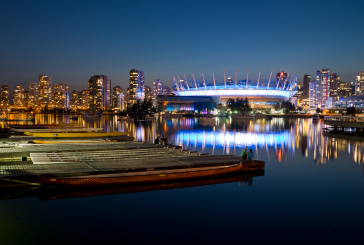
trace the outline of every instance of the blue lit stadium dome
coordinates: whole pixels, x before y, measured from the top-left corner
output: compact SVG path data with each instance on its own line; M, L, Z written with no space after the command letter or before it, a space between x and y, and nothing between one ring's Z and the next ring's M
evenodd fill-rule
M220 97L222 101L226 101L230 98L248 98L250 102L256 105L266 106L270 106L281 100L287 100L297 93L297 76L294 74L286 73L282 71L274 75L273 71L263 74L260 71L250 77L248 72L243 79L238 79L237 72L235 74L235 78L227 77L224 70L224 78L222 79L217 76L213 73L212 77L202 73L202 75L198 76L192 73L192 76L183 75L182 80L179 75L173 77L175 87L173 93L178 96L207 96Z

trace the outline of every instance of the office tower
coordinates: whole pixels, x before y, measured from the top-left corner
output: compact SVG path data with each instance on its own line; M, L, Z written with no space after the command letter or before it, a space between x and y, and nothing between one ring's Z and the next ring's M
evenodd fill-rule
M72 90L70 98L70 108L77 108L79 105L79 94L76 90Z
M107 76L103 75L94 75L96 76L92 76L88 82L89 101L89 105L90 109L95 110L106 110L110 109L111 103L111 96L112 98L111 89L111 80L109 80Z
M14 107L23 107L24 105L24 86L18 85L16 85L13 94L13 103Z
M38 87L39 87L37 83L35 83L31 82L29 86L29 102L28 106L30 107L34 107L38 105L38 101L39 93Z
M130 103L130 90L132 89L128 88L127 88L125 97L125 101L126 103Z
M322 70L317 70L316 75L316 105L325 105L330 96L330 83L331 73L330 69L320 69Z
M123 94L123 91L121 87L120 86L116 86L114 87L113 88L113 93L112 106L115 107L119 107L119 94Z
M39 106L44 107L48 106L51 102L52 98L52 88L51 86L52 82L51 78L45 75L39 75L38 81L39 101Z
M309 87L310 79L310 75L304 75L303 82L303 94L304 96L308 96L309 94Z
M70 100L69 93L67 92L61 92L61 96L59 106L58 108L61 108L67 110L69 109L69 104Z
M340 76L335 73L331 73L330 80L330 97L334 97L338 96L338 89L340 82Z
M346 97L350 97L354 95L353 90L353 84L350 82L340 82L340 83L337 90L337 96L340 98Z
M284 73L284 71L281 72L276 74L276 88L282 88L282 89L286 87L287 85L287 73Z
M0 91L0 106L1 108L5 108L8 107L9 103L9 94L8 85L2 85Z
M314 81L310 82L309 83L309 106L312 107L316 107L318 102L317 103L316 96L316 92L317 84L315 79Z
M355 95L364 95L364 72L362 71L356 76L355 87Z
M82 90L81 93L81 95L79 95L80 101L80 106L84 109L88 109L89 107L89 91L87 90Z
M153 93L152 89L148 86L145 86L145 99L148 103L149 99L151 102L153 99Z
M66 83L62 81L63 82L59 82L58 85L59 91L63 93L68 93L68 89L69 89L68 83Z
M164 90L163 94L166 95L171 95L172 93L171 89L167 86L164 85Z
M129 75L130 83L130 87L129 85L130 91L130 102L131 104L135 104L137 101L138 100L144 100L145 96L144 79L144 73L141 71L135 69L131 69L133 70L130 70L130 77Z
M29 106L29 91L24 91L24 106L28 108Z
M153 106L156 107L156 101L157 95L163 95L164 93L164 82L159 79L157 79L157 80L153 82Z

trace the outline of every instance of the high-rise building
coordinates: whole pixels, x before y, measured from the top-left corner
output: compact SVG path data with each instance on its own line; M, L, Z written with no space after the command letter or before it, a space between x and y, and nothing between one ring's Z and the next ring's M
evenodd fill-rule
M335 73L331 73L330 80L330 97L334 97L338 96L338 89L340 82L340 76Z
M36 83L31 82L29 86L29 101L28 106L30 107L34 107L38 105L38 96L39 98L38 84Z
M0 91L0 106L1 108L5 108L8 107L9 103L9 92L8 85L2 85Z
M24 91L24 105L25 107L29 107L29 91Z
M79 96L80 101L79 103L82 108L85 109L89 108L89 91L87 90L83 90L79 93L81 93Z
M126 103L130 103L130 90L132 89L128 88L127 88L125 97L125 101Z
M325 107L330 97L330 87L331 83L330 81L331 77L331 73L330 69L320 69L322 70L317 70L316 75L316 79L315 83L310 83L310 106L316 106ZM315 87L312 86L315 84Z
M352 91L353 84L350 82L340 82L337 91L337 96L340 98L346 97L350 97L354 95L353 90Z
M171 95L172 93L171 89L167 86L164 85L164 90L163 94L166 95Z
M148 102L150 99L152 102L153 98L153 92L151 88L152 87L146 86L145 87L145 100Z
M52 88L51 86L52 82L51 78L45 75L39 75L38 81L39 95L39 104L41 107L45 107L49 105L51 103L52 97Z
M16 85L13 94L13 103L14 107L23 107L24 105L24 86L18 85Z
M103 75L94 75L96 76L92 76L88 82L89 101L89 105L90 109L95 110L105 110L109 109L112 103L111 102L111 96L112 98L111 89L111 80L109 80L107 76Z
M130 83L130 87L129 85L130 91L130 102L131 104L135 104L137 101L138 100L144 100L145 96L144 79L144 74L142 71L134 69L133 69L131 70L130 71L130 77L129 75Z
M316 99L318 98L316 98L316 94L317 84L315 79L314 81L310 82L309 83L309 106L312 107L316 107L318 103Z
M112 106L115 107L119 107L119 94L123 94L123 91L121 87L120 86L116 86L114 87L113 88L113 93Z
M306 75L305 73L303 80L303 94L304 96L308 96L309 94L309 87L310 79L310 75Z
M73 108L77 108L80 104L79 103L79 94L76 90L72 90L70 97L70 108L75 109Z
M355 95L364 95L364 72L362 71L356 76L355 89Z
M157 79L157 80L153 82L153 106L156 107L156 101L157 95L163 95L164 93L164 82L159 79Z

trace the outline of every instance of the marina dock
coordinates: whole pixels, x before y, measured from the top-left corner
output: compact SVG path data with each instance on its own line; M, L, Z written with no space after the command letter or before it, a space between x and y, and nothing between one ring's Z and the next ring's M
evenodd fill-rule
M105 174L177 169L211 167L239 164L241 160L239 157L231 155L211 156L188 150L184 150L178 146L165 146L142 142L132 142L112 142L105 144L92 143L88 144L20 144L9 147L0 147L0 181L7 183L14 181L18 185L22 183L25 185L32 185L37 184L38 177L46 177L81 176ZM265 165L263 161L249 161L250 166L243 172L263 169ZM10 143L3 141L2 146Z

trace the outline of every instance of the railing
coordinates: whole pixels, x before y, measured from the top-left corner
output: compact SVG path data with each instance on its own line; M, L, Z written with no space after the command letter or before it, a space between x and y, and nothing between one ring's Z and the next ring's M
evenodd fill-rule
M360 117L344 116L326 116L325 115L324 120L331 121L341 121L358 122L364 122L364 117Z

